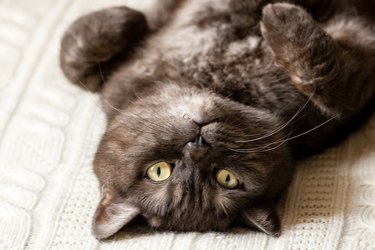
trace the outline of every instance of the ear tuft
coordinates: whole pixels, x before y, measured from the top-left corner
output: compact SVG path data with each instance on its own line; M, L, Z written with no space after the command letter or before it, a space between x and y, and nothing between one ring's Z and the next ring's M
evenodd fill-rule
M110 194L105 194L103 198L100 202L97 208L93 219L92 226L92 233L96 239L101 240L105 239L111 236L120 230L124 226L127 224L140 213L139 209L133 206L126 203L123 199L118 197L114 198Z
M275 237L279 237L281 233L281 225L280 220L275 209L271 206L262 206L260 207L252 208L247 211L243 213L243 222L247 225L253 228Z

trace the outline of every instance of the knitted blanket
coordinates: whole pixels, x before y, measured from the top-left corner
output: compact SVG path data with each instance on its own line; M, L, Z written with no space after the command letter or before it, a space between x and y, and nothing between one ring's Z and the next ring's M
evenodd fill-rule
M105 128L105 118L99 107L98 95L88 93L70 84L63 76L58 63L59 46L63 32L72 21L81 14L107 6L129 4L141 9L149 7L149 0L92 0L88 1L80 0L0 0L0 194L0 250L35 249L80 249L151 249L155 250L184 249L369 249L375 249L375 117L368 123L339 146L299 164L294 180L280 206L283 229L281 238L273 238L260 233L248 231L241 233L174 233L170 232L134 235L120 234L110 241L98 242L90 233L91 219L99 198L98 183L92 171L92 164L97 145Z

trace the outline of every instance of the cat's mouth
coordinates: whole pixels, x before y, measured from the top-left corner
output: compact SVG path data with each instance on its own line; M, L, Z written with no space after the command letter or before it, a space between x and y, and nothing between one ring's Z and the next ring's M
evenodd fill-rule
M205 140L201 134L200 134L194 139L193 143L197 144L199 146L203 146L203 147L207 145L206 141Z
M209 145L201 134L199 133L194 139L188 142L187 143L184 148L184 154L189 156L189 157L195 161L200 161L207 153L209 149Z
M208 147L209 145L200 132L194 139L188 142L188 144L190 143L197 147L202 147L200 148Z

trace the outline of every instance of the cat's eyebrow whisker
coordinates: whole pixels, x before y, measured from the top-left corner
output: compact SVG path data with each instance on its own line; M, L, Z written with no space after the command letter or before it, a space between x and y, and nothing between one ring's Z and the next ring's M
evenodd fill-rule
M103 108L101 104L97 102L91 94L91 93L92 93L80 79L78 79L79 83L83 88L87 90L88 93L90 93L90 95L89 95L91 99L97 108L101 110L103 112L104 112Z
M112 105L102 96L100 97L102 101L106 103L108 106L121 114L125 114L123 112ZM92 92L79 78L78 80L80 85L90 93ZM100 105L95 101L93 101L99 109L103 112L106 112L103 109L102 105Z
M171 132L176 132L182 133L182 132L179 127L175 126L174 126L170 123L169 123L167 119L163 119L166 118L161 116L157 113L153 111L153 115L163 120L165 122L162 124L156 124L142 117L135 113L128 110L127 111L127 112L148 123L150 123L160 128L164 128L168 131L174 130ZM114 109L122 114L126 114L122 111L121 111L114 107L106 100L102 97L103 101L104 99L108 105ZM143 102L143 100L137 93L133 92L133 94L137 99L138 102ZM131 104L134 105L137 103L133 100L127 101ZM171 114L172 115L169 111L166 111L167 114Z
M157 127L163 130L163 131L176 132L181 133L181 132L177 127L173 126L166 127L159 124L156 124L136 114L129 112L131 114L135 116L140 119L145 121L144 126L152 131ZM117 124L117 126L113 128L115 128L121 126L122 126L125 124L129 129L136 130L135 126L131 126L126 120L121 119L121 123ZM138 130L138 132L139 132L148 133L145 131ZM153 133L147 132L150 134L155 135L155 133Z
M122 113L122 111L118 109L113 106L102 96L100 98L110 107L116 111L120 113ZM80 85L86 90L87 90L88 94L89 93L93 92L76 76ZM100 105L95 101L93 101L98 108L103 112L106 112L103 109L102 105ZM101 74L101 75L103 83L104 85L104 81L102 73ZM99 69L100 67L100 62L99 64ZM100 71L101 73L101 70Z
M101 64L102 63L98 62L98 66L100 75L102 81L102 85L106 84L105 83L105 81L101 66Z
M276 134L277 133L279 132L290 124L291 124L294 119L303 111L310 101L313 95L312 93L302 107L300 107L297 111L291 118L291 119L276 129L272 132L263 136L261 136L257 138L246 140L237 141L235 142L242 143L252 142L264 139Z
M159 128L163 130L164 131L171 131L171 129L170 127L166 127L159 124L154 123L144 118L133 112L127 111L128 115L127 113L126 117L129 117L129 114L134 116L144 122L143 124L147 129L148 127L151 131L154 130L156 129L154 128ZM137 129L128 122L129 121L124 120L121 118L122 123L117 124L117 126L113 128L115 128L121 126L125 125L124 124L131 129L132 129L136 130ZM146 131L140 131L139 129L139 132L143 132L146 133ZM151 133L149 134L153 134L155 133ZM119 119L118 117L117 119Z
M138 135L133 132L135 131L146 134L149 134L153 136L158 135L156 134L151 132L139 130L138 129L134 129L132 128L133 131L127 131L128 133L136 135ZM142 154L146 152L149 152L149 149L144 149L143 151L139 150L138 151L132 150L132 152L139 152L137 153ZM111 135L111 133L108 133L106 137L113 138L114 141L116 141L119 139L116 137ZM170 147L170 144L168 143L163 143L159 141L158 144L158 145L163 146ZM140 149L141 149L141 147L137 147Z
M103 96L99 97L101 98L102 102L104 102L112 109L121 114L126 115L129 113L141 119L147 123L152 124L160 128L167 129L171 129L162 126L159 124L157 124L153 123L146 119L134 113L130 112L128 112L126 113L119 109L115 107L107 100ZM78 80L81 86L89 92L91 92L89 88L79 79ZM105 84L104 79L104 77L101 68L100 63L98 64L101 77L101 78L103 82L102 84ZM104 108L95 100L93 100L93 101L98 108L103 112L106 112L102 109ZM152 129L154 128L150 127L148 127ZM92 96L91 98L93 99ZM176 127L171 127L174 128ZM140 130L139 132L141 132ZM145 132L144 130L143 132ZM179 132L181 132L180 130Z
M125 113L113 106L104 98L101 96L102 101L105 102L110 107L121 114L125 114ZM106 112L103 109L102 105L100 105L90 94L90 97L97 108L101 110L102 112ZM85 85L80 79L79 82L83 87L84 88L90 93L92 92L85 86ZM146 131L142 131L138 130L138 132L148 133ZM139 116L138 117L135 113L134 115L136 116L141 119L143 118ZM153 134L154 135L153 133L149 133L149 134ZM148 122L150 121L145 120ZM132 128L135 130L137 129Z
M149 134L154 136L156 134L154 133L149 131L141 130L132 126L130 129L134 131L139 132L145 134ZM118 125L113 128L116 128L123 125L124 124L118 124ZM126 132L132 133L132 131L128 131ZM109 128L108 131L111 131ZM151 130L152 132L152 127ZM149 126L148 128L150 128Z

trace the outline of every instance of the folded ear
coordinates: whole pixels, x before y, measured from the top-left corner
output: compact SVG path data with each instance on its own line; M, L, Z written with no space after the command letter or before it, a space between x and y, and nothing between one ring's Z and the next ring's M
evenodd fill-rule
M263 206L256 207L248 210L243 213L243 223L248 226L255 229L263 232L269 235L277 237L281 235L281 227L280 220L275 209L272 205L265 205Z
M138 208L126 203L123 198L109 194L110 193L105 193L97 208L93 219L92 226L92 232L95 237L99 240L105 239L113 235L140 213Z

